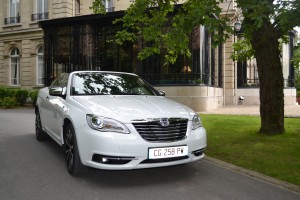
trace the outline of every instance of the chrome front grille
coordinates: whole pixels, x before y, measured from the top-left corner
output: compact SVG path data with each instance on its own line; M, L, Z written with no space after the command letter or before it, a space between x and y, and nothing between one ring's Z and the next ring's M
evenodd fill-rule
M187 129L188 119L176 118L169 118L169 125L165 126L161 125L160 119L152 120L148 121L134 122L133 125L137 131L141 136L144 140L151 142L171 142L181 140L185 138L186 136Z

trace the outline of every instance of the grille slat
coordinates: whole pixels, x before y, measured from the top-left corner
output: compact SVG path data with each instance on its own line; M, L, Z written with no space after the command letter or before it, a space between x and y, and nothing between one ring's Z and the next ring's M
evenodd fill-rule
M182 132L161 132L157 133L149 132L139 132L140 134L146 137L149 136L147 137L156 136L171 136L182 135Z
M184 129L184 127L179 127L181 126L177 127L170 127L166 130L173 130ZM160 127L157 127L153 128L149 128L149 130L153 131L157 131L155 130L160 131L163 129ZM141 129L144 127L140 127Z
M187 130L188 119L170 118L169 120L170 124L169 125L165 127L161 125L159 120L157 120L146 122L141 122L133 123L133 125L141 136L144 139L151 142L168 142L181 140L185 138Z
M158 134L153 134L147 133L149 134L145 133L139 133L144 135L142 136L149 137L167 137L165 136L170 137L182 136L182 133L177 133L171 134L165 133L167 134L160 134L162 133Z

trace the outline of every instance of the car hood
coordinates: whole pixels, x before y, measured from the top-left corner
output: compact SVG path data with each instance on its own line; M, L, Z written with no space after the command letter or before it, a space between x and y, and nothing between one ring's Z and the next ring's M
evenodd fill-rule
M173 117L180 118L186 118L191 119L195 112L189 108L183 105L173 101L167 98L159 96L138 96L134 95L124 96L118 96L107 95L103 96L74 96L74 100L82 104L92 112L92 114L115 119L123 122L124 123L129 123L136 120L140 120L156 118L161 118L165 117L169 118Z

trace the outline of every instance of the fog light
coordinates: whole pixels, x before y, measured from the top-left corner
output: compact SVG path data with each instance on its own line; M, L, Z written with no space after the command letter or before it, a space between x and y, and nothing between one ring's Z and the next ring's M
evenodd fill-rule
M196 156L197 156L197 157L202 155L204 152L205 148L201 149L191 152Z
M95 162L102 164L106 164L119 165L126 164L137 158L133 157L122 157L110 156L106 155L94 154L92 158L92 161Z

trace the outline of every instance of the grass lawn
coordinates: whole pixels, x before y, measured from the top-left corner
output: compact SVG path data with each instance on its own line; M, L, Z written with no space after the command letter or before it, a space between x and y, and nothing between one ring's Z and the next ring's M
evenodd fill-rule
M285 118L285 128L286 132L284 134L271 136L267 135L262 135L257 133L260 127L260 117L252 116L220 115L202 114L201 116L203 124L207 131L208 141L208 146L206 152L208 156L248 169L285 181L295 184L300 186L300 118Z

